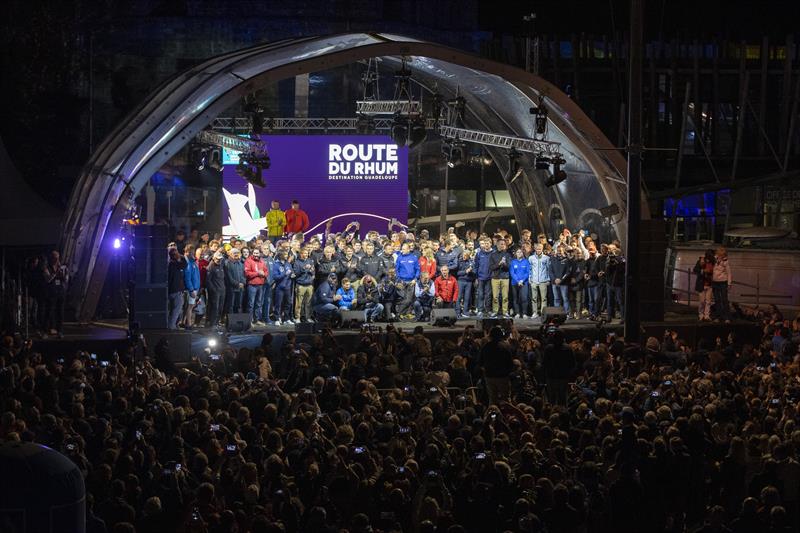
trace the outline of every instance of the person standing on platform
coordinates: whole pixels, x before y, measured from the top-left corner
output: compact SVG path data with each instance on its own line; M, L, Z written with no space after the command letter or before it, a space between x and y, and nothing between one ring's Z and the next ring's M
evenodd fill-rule
M318 286L326 281L330 274L336 274L338 279L339 262L335 255L335 248L331 245L324 246L322 258L318 262L316 268L316 285Z
M459 284L455 277L450 274L450 270L446 263L441 266L441 274L434 280L435 292L436 296L434 306L436 308L443 308L452 309L458 300L459 290Z
M274 296L275 278L275 269L273 268L275 261L273 254L273 248L271 243L267 241L263 243L261 248L262 252L262 261L265 265L268 272L268 276L262 288L262 310L261 312L262 322L268 325L272 324L271 317L272 304Z
M267 267L261 259L261 250L256 248L247 259L244 266L244 271L247 282L247 301L252 325L257 326L262 326L266 324L261 319L262 307L263 288L269 275Z
M286 253L282 250L277 252L276 259L272 265L271 273L271 277L275 284L274 293L274 299L276 320L274 325L279 326L283 324L290 325L294 325L292 318L292 293L293 267L287 260Z
M715 307L716 321L724 320L726 324L730 322L730 307L728 293L732 285L732 274L728 259L727 252L723 246L716 249L712 277L712 283L714 302Z
M246 279L244 273L244 266L239 248L232 248L229 252L228 259L224 262L225 280L225 314L237 313L241 311L244 290L245 290Z
M566 255L566 246L563 244L557 244L556 255L551 258L549 265L549 275L553 285L555 307L562 307L568 317L570 313L570 307L568 289L569 279L571 275L570 268L571 264L569 259Z
M591 320L595 320L599 312L599 295L600 287L599 266L599 256L595 244L591 243L588 249L589 257L586 261L585 267L584 278L587 287L588 303L588 308Z
M575 320L582 318L584 307L584 292L586 286L584 276L586 269L586 262L583 251L578 248L571 248L569 255L571 263L571 274L569 280L569 287L570 305L573 311Z
M45 295L46 301L46 323L45 330L54 335L63 336L63 323L64 307L68 278L68 271L66 265L63 265L60 260L60 252L53 250L50 254L49 258L44 268Z
M225 300L225 293L226 281L225 270L222 264L223 255L219 252L215 252L206 270L207 311L208 326L213 328L217 327Z
M492 316L508 316L509 277L510 265L512 260L511 256L506 249L506 241L500 238L497 242L497 249L491 254L490 260L492 298Z
M609 246L604 279L606 280L607 294L607 299L608 321L615 319L615 309L619 308L620 319L624 319L624 300L623 291L625 280L625 270L626 266L624 258L617 247L613 244Z
M385 275L385 264L382 258L374 254L375 248L374 243L367 241L363 247L364 253L363 257L360 258L358 268L364 275L369 275L374 279L376 283L380 283Z
M715 254L713 250L709 249L705 254L698 259L693 271L696 276L695 289L699 294L698 311L698 317L699 321L711 321L710 315L712 304L713 278L713 274L715 262Z
M490 258L492 253L491 246L491 240L485 237L480 240L480 248L475 255L474 260L476 274L477 278L476 301L476 308L478 316L482 317L485 313L489 314L489 303L492 297Z
M300 248L299 256L294 262L292 266L294 275L295 287L295 301L294 314L295 322L308 322L312 320L311 307L311 302L313 295L313 285L315 274L314 262L309 257L309 251L307 247Z
M416 282L420 275L420 266L417 256L411 252L411 247L408 242L404 242L401 247L401 251L396 260L395 267L396 273L399 280L403 285L397 288L402 297L401 301L398 307L397 311L401 318L410 318L412 313L412 309L414 302Z
M510 270L510 274L512 289L513 304L516 318L527 318L529 285L529 281L531 274L531 264L525 256L522 247L517 247L515 251L515 258L511 261Z
M187 244L184 249L184 254L186 262L186 267L184 272L186 293L183 324L185 328L192 328L194 325L194 309L197 304L200 293L200 275L199 268L195 259L195 246L192 244Z
M305 232L310 226L308 215L300 207L299 200L292 200L291 204L291 208L285 211L285 231L288 235L292 235Z
M178 329L178 323L180 320L183 309L184 303L185 279L186 261L177 248L170 248L169 253L170 260L168 266L168 289L169 305L168 328L173 330Z
M276 200L271 201L271 208L266 215L267 233L269 239L273 244L283 237L287 221L285 213L280 208L280 203Z
M475 264L471 252L465 248L459 258L456 276L458 281L458 297L456 307L456 313L459 318L466 317L470 312L471 302L474 280L476 279L475 270Z

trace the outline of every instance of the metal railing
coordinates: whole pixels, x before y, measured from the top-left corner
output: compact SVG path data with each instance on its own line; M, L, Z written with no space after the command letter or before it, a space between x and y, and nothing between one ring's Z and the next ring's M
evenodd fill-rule
M665 288L672 293L687 293L686 305L692 307L692 294L696 293L693 282L697 276L691 269L682 269L674 267L667 267L667 276L665 279ZM773 294L763 293L760 286L760 273L756 272L756 285L738 281L732 281L732 285L754 289L755 293L739 293L739 296L745 298L754 298L756 307L760 307L762 298L777 299L786 299L791 300L792 296L781 294ZM686 289L674 286L675 272L687 275L687 282ZM682 303L679 298L675 303Z

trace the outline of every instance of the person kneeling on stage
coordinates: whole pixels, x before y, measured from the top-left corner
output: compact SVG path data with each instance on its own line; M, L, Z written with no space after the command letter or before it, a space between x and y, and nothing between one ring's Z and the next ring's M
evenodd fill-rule
M372 322L382 317L384 310L384 306L379 302L381 295L375 280L371 275L368 274L362 277L361 283L358 288L357 295L358 309L365 309L366 319L367 322Z
M395 267L389 267L386 276L381 282L379 287L380 301L384 308L387 314L386 318L390 321L395 318L395 304L400 301L401 297L397 285L402 283L396 276Z
M341 287L336 292L336 302L340 310L351 310L357 304L357 300L354 289L352 288L350 279L345 277L341 281Z
M413 305L415 321L420 322L428 319L436 294L435 284L430 280L427 272L423 271L420 275L419 279L414 286L414 292L416 299Z
M453 308L458 299L459 289L458 283L455 277L450 275L450 268L446 265L442 265L440 269L441 275L435 279L434 285L436 297L435 298L435 308Z
M313 304L313 308L317 321L325 321L338 322L340 318L337 302L342 298L336 294L337 278L336 273L330 273L326 280L321 283L314 293Z

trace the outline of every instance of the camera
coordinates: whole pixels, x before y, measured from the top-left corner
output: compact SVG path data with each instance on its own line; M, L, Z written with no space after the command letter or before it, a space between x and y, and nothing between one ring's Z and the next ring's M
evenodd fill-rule
M220 355L216 354L210 354L209 357L209 359L215 361L220 360Z
M410 428L408 427L400 427L399 429L399 433L402 434L406 434L410 432Z
M110 361L100 361L100 365L103 367L108 367L110 363L108 362Z
M210 426L210 430L213 431L219 431L220 427L220 425L218 424L211 424Z
M659 391L652 391L650 396L655 398L660 396L660 395Z
M357 454L362 454L366 451L365 447L361 446L358 446L354 448L354 453Z
M227 452L234 454L237 450L237 446L234 444L228 444L226 447Z
M475 459L482 460L483 460L486 458L486 454L484 452L480 452L475 454Z

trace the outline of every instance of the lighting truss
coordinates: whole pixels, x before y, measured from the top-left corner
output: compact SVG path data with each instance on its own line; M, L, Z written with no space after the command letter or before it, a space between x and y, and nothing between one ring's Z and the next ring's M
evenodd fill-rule
M263 142L259 140L241 136L222 133L218 131L208 130L202 130L196 137L197 142L204 144L219 146L233 151L242 152L256 153L267 152Z
M407 116L414 115L418 115L422 113L422 106L420 102L416 100L360 100L356 102L356 113L364 115L403 115Z
M505 135L454 127L443 124L439 126L439 134L444 139L458 139L461 141L499 148L508 149L513 148L519 152L524 152L537 155L552 156L560 155L560 143L556 142L532 139Z
M296 131L300 130L319 131L342 131L357 130L358 117L336 118L313 118L292 117L288 118L273 118L265 120L265 131ZM250 131L250 117L218 117L212 121L211 128L219 132ZM375 117L374 124L376 130L390 130L393 122L392 118ZM429 117L425 122L427 130L438 130L438 121Z

